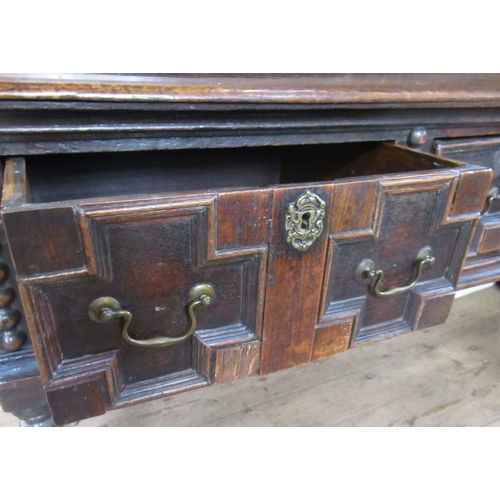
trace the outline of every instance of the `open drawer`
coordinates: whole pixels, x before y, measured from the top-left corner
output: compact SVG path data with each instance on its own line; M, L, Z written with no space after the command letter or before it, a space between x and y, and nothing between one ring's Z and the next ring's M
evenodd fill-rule
M109 409L183 390L269 372L309 362L379 338L443 322L447 317L473 226L485 202L492 174L490 169L471 166L389 144L354 144L213 151L47 156L6 159L2 213L27 321L55 423L62 424L97 415Z

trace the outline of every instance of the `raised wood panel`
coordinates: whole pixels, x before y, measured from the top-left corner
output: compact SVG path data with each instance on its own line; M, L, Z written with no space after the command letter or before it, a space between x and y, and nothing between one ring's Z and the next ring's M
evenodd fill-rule
M472 169L461 172L460 182L457 188L450 213L450 219L461 217L470 218L471 215L478 216L482 212L485 205L487 194L492 181L492 172L487 170L476 170Z
M359 233L369 233L372 229L372 223L375 216L376 204L376 200L378 189L378 183L376 179L361 183L356 181L340 183L334 186L333 204L332 209L334 216L330 218L329 234L340 234L348 231L355 231Z
M197 337L195 340L195 355L198 366L202 367L204 377L212 384L227 382L231 382L239 379L259 375L261 347L260 342L255 340L241 344L218 347L209 345Z
M477 221L468 251L467 259L464 265L457 288L462 289L494 281L500 280L500 234L499 225L500 199L492 201L488 215L482 216ZM483 137L477 138L435 141L434 146L435 153L445 157L493 168L493 177L491 187L500 187L500 137ZM468 190L473 204L474 188ZM484 201L479 211L484 211L485 207Z
M468 163L469 164L490 167L493 169L495 177L500 175L500 137L480 137L465 139L452 139L435 141L433 145L433 150L435 154Z
M218 194L218 204L217 247L221 250L246 246L267 245L269 240L273 193L271 189L265 190L224 193Z
M482 254L492 252L496 252L500 251L500 222L488 222L484 221L481 225L481 231L479 234L479 241L477 249L478 253Z
M325 328L331 324L352 325L349 345L354 346L414 329L427 327L445 321L452 303L453 291L465 254L477 208L468 195L471 189L476 189L477 198L484 198L492 171L474 169L470 171L437 171L429 174L386 177L379 180L374 210L368 207L360 213L361 218L373 213L370 229L355 222L351 225L330 225L330 229L341 230L330 234L324 294L320 311L319 327ZM419 250L430 245L436 259L435 264L424 268L421 282L405 293L391 297L380 297L374 294L371 284L358 282L355 278L356 269L363 259L373 259L376 268L385 271L380 287L383 291L409 284L415 275L415 260ZM349 181L345 188L351 190L350 197L341 196L337 201L334 194L332 208L333 213L353 212L361 205L369 180ZM346 343L344 339L337 348L345 349Z
M348 349L354 326L355 318L354 317L334 322L328 324L316 325L312 355L311 361L314 361L343 352Z
M83 269L86 265L81 238L74 210L70 207L55 207L47 209L37 210L23 210L15 212L3 212L3 219L6 227L12 228L8 233L9 246L15 258L16 271L19 277Z
M81 241L87 267L72 273L70 268L56 275L52 267L45 267L47 274L38 273L21 278L22 293L29 310L29 322L50 404L58 424L98 414L110 408L168 392L179 390L175 380L176 373L184 389L200 385L204 380L214 383L256 374L259 364L267 249L267 245L248 245L242 236L238 248L226 248L220 251L216 247L217 227L234 226L232 210L223 210L217 213L217 196L187 197L174 196L170 201L163 199L145 202L83 203L76 209L81 230L73 236ZM88 318L88 306L97 297L112 296L119 300L123 308L132 311L131 335L140 339L162 336L180 336L190 325L186 312L188 289L200 282L212 283L218 296L210 308L196 311L198 340L192 338L167 348L147 349L129 345L122 340L120 323L96 324ZM63 400L74 385L73 398L84 398L86 403L78 415L64 411ZM253 196L243 196L241 204L257 202L261 209L254 216L267 222L266 196L255 192ZM193 342L202 342L210 351L203 366L193 347ZM185 377L193 369L202 376ZM13 218L7 217L7 223L13 233Z
M415 330L424 329L444 323L448 318L454 299L454 289L451 287L444 287L440 289L427 291L423 290L420 294L419 300L412 329Z
M66 385L48 389L47 396L51 410L56 425L63 425L73 422L100 415L105 413L109 407L106 396L107 392L107 388L102 376L98 375L91 375Z

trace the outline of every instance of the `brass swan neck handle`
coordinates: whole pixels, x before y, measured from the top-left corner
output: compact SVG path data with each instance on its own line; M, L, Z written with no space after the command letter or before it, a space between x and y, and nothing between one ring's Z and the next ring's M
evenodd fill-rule
M492 206L492 202L495 200L500 199L500 191L498 187L493 187L489 190L486 202L485 208L482 213L481 212L480 218L485 217L490 211Z
M415 277L408 285L394 288L384 291L380 289L381 284L384 274L384 270L375 270L375 263L370 259L364 259L358 266L355 276L357 281L364 283L371 283L375 294L380 297L389 297L401 294L409 290L417 284L421 278L424 267L435 263L435 259L431 248L427 246L421 249L418 253L414 264L417 268L417 272Z
M191 325L187 332L183 335L178 337L159 337L143 340L139 340L130 336L128 330L132 321L132 314L130 311L123 309L118 301L112 297L102 297L93 301L89 308L89 316L92 321L99 323L104 323L121 318L125 320L122 332L122 336L126 342L135 346L150 347L164 347L182 342L187 339L194 333L197 323L196 317L194 312L195 308L205 308L212 304L216 297L214 288L211 284L202 283L191 288L188 295L188 311L191 321Z

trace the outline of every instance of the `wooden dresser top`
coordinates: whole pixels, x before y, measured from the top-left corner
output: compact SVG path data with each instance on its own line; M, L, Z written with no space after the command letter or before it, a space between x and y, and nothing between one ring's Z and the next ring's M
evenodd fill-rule
M500 74L55 74L0 74L0 100L86 101L117 102L211 103L274 104L384 105L399 106L415 105L446 106L500 106Z

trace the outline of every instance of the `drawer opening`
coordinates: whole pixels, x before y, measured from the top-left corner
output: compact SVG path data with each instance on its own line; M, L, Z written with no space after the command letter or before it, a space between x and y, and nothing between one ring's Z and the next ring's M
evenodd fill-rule
M457 167L455 162L432 155L425 154L389 143L371 142L290 146L274 146L227 149L178 150L135 152L38 155L25 157L25 182L17 182L15 186L26 186L26 196L18 196L28 202L40 203L91 198L182 192L220 190L247 188L261 188L283 184L319 183L332 181L342 178Z

